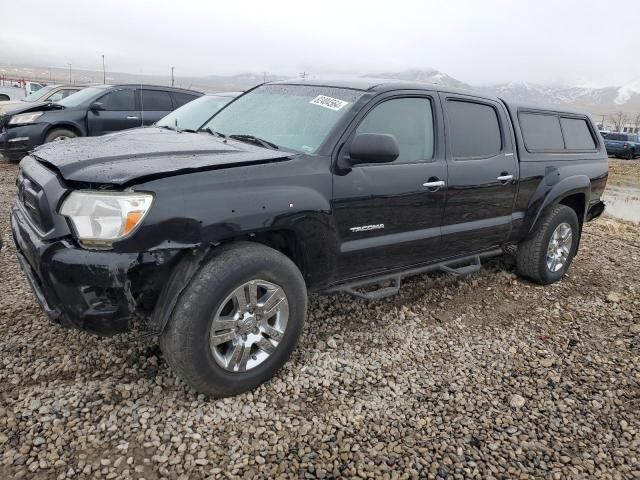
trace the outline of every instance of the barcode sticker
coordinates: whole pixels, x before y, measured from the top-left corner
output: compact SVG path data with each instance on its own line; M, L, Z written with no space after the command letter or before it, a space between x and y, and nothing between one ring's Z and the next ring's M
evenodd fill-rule
M337 111L341 109L349 103L345 101L338 99L322 95L319 95L309 102L312 104L323 107L332 110Z

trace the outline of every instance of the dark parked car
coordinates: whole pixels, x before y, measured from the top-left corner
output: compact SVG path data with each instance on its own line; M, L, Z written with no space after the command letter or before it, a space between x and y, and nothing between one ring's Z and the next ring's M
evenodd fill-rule
M43 146L22 161L18 179L18 201L10 216L19 260L46 314L56 323L101 334L129 331L134 317L143 320L144 329L158 335L167 363L194 389L215 396L232 395L255 387L274 374L294 349L305 319L308 292L346 292L372 301L397 292L405 276L436 270L463 275L480 269L481 259L506 253L516 256L518 274L543 285L561 280L578 250L583 224L604 212L602 197L608 174L607 154L593 122L586 114L519 106L494 98L440 86L359 79L352 82L293 81L262 85L235 99L212 118L198 134L151 127L100 137Z
M153 124L173 110L202 95L200 92L170 87L143 85L104 85L88 87L55 103L38 104L22 110L18 113L10 112L0 116L0 153L12 160L19 160L30 150L41 144L75 137L96 136L129 128Z
M629 133L609 132L605 138L605 146L608 155L624 158L630 160L640 156L640 142L638 134Z
M32 107L35 103L53 102L57 102L83 89L84 87L77 85L59 85L57 86L45 86L31 94L20 100L14 100L0 101L0 113L12 111L14 113L19 113L18 110L20 110Z
M196 131L216 113L224 106L243 92L222 92L224 93L207 94L188 103L170 113L156 123L156 126L177 130Z

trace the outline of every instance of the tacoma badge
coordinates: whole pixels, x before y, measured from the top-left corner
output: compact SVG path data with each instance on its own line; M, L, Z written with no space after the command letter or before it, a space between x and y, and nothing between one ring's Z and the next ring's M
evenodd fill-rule
M355 233L358 232L362 232L375 230L384 229L384 224L372 224L374 225L369 225L353 227L349 228L350 231Z

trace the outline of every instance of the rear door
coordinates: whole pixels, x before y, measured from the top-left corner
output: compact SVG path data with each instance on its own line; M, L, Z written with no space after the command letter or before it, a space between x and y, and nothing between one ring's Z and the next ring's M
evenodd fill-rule
M129 128L141 126L141 113L138 107L138 101L135 88L122 87L116 90L112 90L95 101L101 105L101 109L89 109L87 113L87 127L90 136L100 135Z
M429 261L438 256L440 239L440 225L446 192L443 186L446 176L442 117L437 93L426 92L418 94L414 91L405 93L396 92L378 97L362 110L346 134L346 140L338 156L348 155L350 143L357 133L380 133L393 135L400 145L400 156L394 163L357 165L347 171L339 171L334 174L333 212L340 244L339 276L343 279ZM424 186L430 182L434 187Z
M171 96L168 91L152 89L141 89L141 99L142 121L143 125L150 125L158 121L172 111L174 107Z
M505 108L501 103L470 96L440 93L444 109L447 135L447 160L448 170L446 203L442 225L442 243L445 253L449 256L479 251L497 246L508 239L511 227L513 206L517 189L518 168L513 145L511 127Z

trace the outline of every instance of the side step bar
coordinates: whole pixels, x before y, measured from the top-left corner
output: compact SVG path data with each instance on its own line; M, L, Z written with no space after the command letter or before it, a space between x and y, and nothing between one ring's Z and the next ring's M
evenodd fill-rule
M325 290L324 293L332 293L343 292L361 298L368 300L379 300L394 295L399 292L401 285L402 279L406 277L438 270L458 276L471 274L480 270L481 266L481 259L498 256L504 253L503 249L499 248L490 251L415 268L394 273L390 273L351 282L336 286ZM375 285L381 283L391 281L391 286L384 287L371 291L360 291L359 289Z

